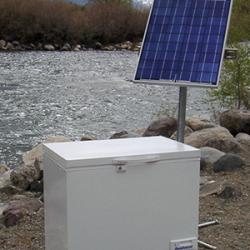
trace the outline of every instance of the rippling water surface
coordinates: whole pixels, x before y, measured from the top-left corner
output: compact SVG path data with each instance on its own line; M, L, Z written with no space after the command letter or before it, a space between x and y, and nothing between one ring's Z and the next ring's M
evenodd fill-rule
M142 85L136 85L131 82L137 62L138 54L131 52L104 52L88 51L79 53L67 52L35 52L13 53L1 53L0 72L0 161L13 167L21 161L21 154L40 142L49 135L65 135L76 140L82 135L91 135L100 138L106 138L116 131L125 130L131 130L147 126L154 116L165 108L173 110L178 101L178 89L170 86L166 87ZM189 89L187 115L209 116L209 109L201 102L205 94L205 89Z

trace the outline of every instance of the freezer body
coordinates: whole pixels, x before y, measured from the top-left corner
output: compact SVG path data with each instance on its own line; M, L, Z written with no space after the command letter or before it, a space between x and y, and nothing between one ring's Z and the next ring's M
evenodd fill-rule
M199 152L195 150L184 158L180 155L171 160L158 153L154 149L154 153L141 156L128 154L127 156L115 157L107 164L102 165L80 166L73 167L73 163L68 167L58 164L52 154L45 155L44 159L45 201L45 212L46 250L152 250L170 250L171 241L187 239L196 239L198 234L198 208L199 186L199 169L200 163ZM152 147L158 143L158 138L152 138ZM186 249L194 250L198 248L195 242L192 247ZM168 148L166 148L165 156L167 155ZM130 143L137 143L134 139ZM171 141L164 138L167 142Z

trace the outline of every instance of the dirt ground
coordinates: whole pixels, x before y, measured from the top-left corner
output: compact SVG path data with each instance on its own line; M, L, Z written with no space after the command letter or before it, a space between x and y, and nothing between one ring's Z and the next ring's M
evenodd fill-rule
M234 187L238 194L237 194L232 198L222 198L217 195L211 195L200 199L200 222L203 222L213 220L218 220L220 224L201 229L200 228L199 235L200 240L204 241L217 247L218 250L250 250L250 166L246 166L244 170L240 170L235 172L220 174L215 174L212 176L213 180L220 182L225 181ZM205 249L204 247L199 249Z
M242 170L234 172L219 174L212 174L211 179L217 182L226 182L233 186L236 191L234 197L222 197L216 194L209 195L200 199L200 223L212 220L218 220L219 224L204 228L199 230L199 239L217 247L218 250L250 250L250 165ZM29 215L22 219L18 225L8 228L0 227L0 250L33 250L44 249L44 223L43 208L39 212ZM7 198L0 194L0 203L6 201ZM198 248L202 250L206 248L200 247Z

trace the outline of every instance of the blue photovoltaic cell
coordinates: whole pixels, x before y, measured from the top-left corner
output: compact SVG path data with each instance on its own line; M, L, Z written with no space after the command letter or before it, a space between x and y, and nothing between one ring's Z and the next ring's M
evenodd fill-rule
M229 17L231 2L233 0L155 0L151 12L135 77L135 81L149 82L152 81L162 81L187 82L206 85L217 85L223 51L224 43Z

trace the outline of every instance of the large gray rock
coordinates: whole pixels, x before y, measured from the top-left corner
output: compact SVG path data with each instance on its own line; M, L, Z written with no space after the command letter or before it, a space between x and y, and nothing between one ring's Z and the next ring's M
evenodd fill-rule
M214 148L208 147L202 147L200 148L201 152L201 156L202 168L204 170L208 170L213 168L213 164L223 156L225 155L225 153Z
M68 43L66 43L62 46L61 51L70 51L72 49L70 44Z
M2 214L3 216L4 225L7 227L13 226L17 224L20 220L22 218L26 215L29 214L36 212L41 208L42 204L42 203L39 199L31 198L28 198L24 199L12 201L8 204L8 205L4 210Z
M199 148L207 146L208 142L213 138L218 140L227 139L234 139L233 137L228 130L222 127L218 126L217 127L204 129L202 130L197 131L191 134L185 138L185 143L186 143L195 147Z
M186 125L192 129L194 131L200 130L208 128L211 128L216 126L217 125L205 119L193 117L186 119Z
M232 171L240 169L244 166L245 163L244 162L240 156L235 154L226 154L223 156L218 160L214 163L214 169L213 167L214 172L228 171Z
M210 147L215 148L223 152L228 153L233 153L240 154L241 156L246 154L246 153L244 149L240 144L231 134L227 129L219 126L216 127L200 130L193 133L185 138L185 143L198 148L205 147Z
M40 164L38 160L34 160L36 161L32 164L28 165L22 165L21 167L17 168L11 172L10 177L11 183L15 186L21 189L25 190L29 189L31 183L37 180L40 180L42 176L42 173L40 168Z
M219 138L213 137L207 140L205 145L204 146L212 147L217 149L226 153L233 153L240 154L244 154L244 148L239 144L235 138Z
M231 110L223 112L220 116L220 125L228 129L234 136L239 133L241 132L245 133L250 134L250 110Z
M44 44L44 49L47 51L54 51L55 49L55 47L54 46L50 44L46 44L45 46Z
M153 122L152 122L146 130L143 135L144 136L157 136L161 135L166 137L170 137L177 129L177 121L175 118L169 117L163 117Z

